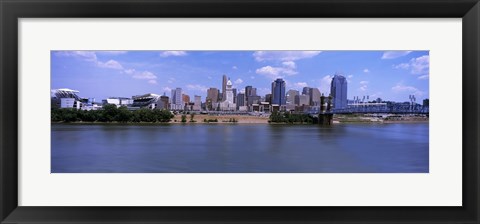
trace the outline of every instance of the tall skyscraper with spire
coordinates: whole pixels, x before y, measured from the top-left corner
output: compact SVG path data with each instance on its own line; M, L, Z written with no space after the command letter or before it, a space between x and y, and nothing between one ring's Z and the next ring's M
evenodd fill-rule
M341 75L337 74L336 73L332 79L331 86L331 94L333 98L333 108L336 109L346 109L347 107L347 81L345 77Z
M225 92L225 96L224 100L220 103L220 109L223 111L232 111L236 110L236 105L234 102L234 96L232 87L232 83L229 79L226 84Z

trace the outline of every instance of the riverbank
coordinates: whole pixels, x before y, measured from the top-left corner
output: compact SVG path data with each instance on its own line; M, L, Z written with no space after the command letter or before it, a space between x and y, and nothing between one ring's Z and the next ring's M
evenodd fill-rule
M381 117L361 116L353 115L355 116L349 115L350 116L341 115L337 115L339 116L334 116L333 121L335 123L427 123L429 122L429 118L425 116L403 116Z
M191 116L187 115L186 122L181 122L181 115L177 115L169 122L154 122L156 123L148 122L87 122L83 121L73 122L52 122L50 123L67 124L123 124L136 125L134 124L143 125L153 125L176 124L277 124L281 125L287 123L269 123L269 117L265 117L246 115L223 115L219 116L211 115L194 115L194 122L190 122L190 117ZM400 118L387 120L385 119L366 117L345 118L333 117L333 125L337 124L356 123L376 123L380 124L383 123L387 124L396 123L427 123L429 122L428 118ZM307 123L299 123L297 124L307 125Z
M251 124L268 124L269 117L260 116L244 115L213 115L195 114L193 118L195 124L196 123L230 123ZM181 120L181 116L183 115L175 115L175 116L170 123L182 123ZM187 122L185 123L193 123L189 121L192 119L191 118L190 115L186 115L186 118ZM214 121L212 120L217 120L217 122L208 122L209 120ZM206 120L207 122L204 121Z

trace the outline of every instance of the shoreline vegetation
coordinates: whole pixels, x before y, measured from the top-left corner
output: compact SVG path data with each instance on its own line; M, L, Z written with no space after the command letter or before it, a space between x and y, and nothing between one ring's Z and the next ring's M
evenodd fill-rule
M51 123L93 124L103 124L107 123L118 124L314 124L318 123L318 118L307 114L297 114L286 112L274 112L269 115L215 115L188 113L174 115L169 110L149 109L142 109L131 111L124 107L117 108L115 105L106 105L103 110L92 110L88 111L84 110L68 109L51 109ZM358 114L350 114L346 115L334 115L332 124L352 123L428 123L429 119L428 116L412 115L389 115L377 116Z

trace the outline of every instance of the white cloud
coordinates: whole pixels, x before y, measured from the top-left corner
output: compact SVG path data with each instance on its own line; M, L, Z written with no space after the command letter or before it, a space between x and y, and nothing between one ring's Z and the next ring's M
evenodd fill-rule
M286 61L282 63L283 66L287 68L294 69L296 68L296 65L294 61Z
M418 96L422 96L424 94L423 91L420 90L412 86L407 86L402 84L404 83L399 83L390 89L393 89L391 90L397 93L404 92L411 94L417 95Z
M231 68L235 70L239 68L237 66L234 66Z
M160 56L162 57L177 56L186 56L187 54L187 52L185 51L165 51L161 53Z
M157 81L154 79L152 79L147 81L149 82L147 83L152 84L157 84Z
M397 69L407 69L411 66L407 63L402 63L400 64L392 66Z
M347 78L350 79L354 77L353 75L348 75Z
M301 88L306 87L309 85L305 82L295 82L297 83L293 83L293 86L296 88Z
M174 78L170 78L166 81L169 83L172 83L176 81L176 79Z
M382 59L392 59L400 57L405 56L412 52L413 51L385 51L382 57Z
M422 75L424 79L429 73L429 55L424 55L417 58L413 58L407 63L403 63L396 65L394 65L394 68L398 69L402 69L409 70L411 74L420 75Z
M208 76L207 78L211 80L212 78L212 76Z
M275 77L280 76L281 71L283 68L278 67L266 66L258 69L256 69L256 73L259 74L267 76L275 76L272 78L277 78Z
M411 59L410 63L411 69L411 73L414 74L428 74L429 72L429 56L427 55L425 55L420 57Z
M292 61L298 60L306 58L310 58L315 56L321 53L321 51L255 51L253 55L256 61Z
M298 73L294 70L290 68L282 67L278 67L266 66L256 70L256 74L262 75L270 79L283 78L287 75L288 76L294 75Z
M148 79L146 80L156 79L157 77L157 76L153 74L154 73L148 71L144 71L144 72L135 73L132 77L136 79Z
M360 86L359 90L362 91L367 91L368 87L368 83L370 82L367 81L361 81L359 82Z
M125 54L129 51L96 51L95 53L107 55L118 55Z
M104 68L120 70L124 69L122 65L117 61L113 60L109 60L106 62L99 61L97 57L96 52L92 51L60 51L55 55L60 56L66 56L80 58L86 61L94 63L97 67ZM107 53L111 51L98 51L103 53L104 54L113 54L111 53ZM133 71L129 69L128 69L123 71L126 73L131 72Z
M255 79L255 76L250 76L251 79Z
M326 75L320 80L320 84L319 88L321 92L322 93L326 96L328 96L330 93L331 82L333 77L333 75Z
M185 86L187 87L187 89L191 90L195 90L205 92L209 89L205 86L197 84L189 84Z
M365 73L370 73L370 70L366 68L362 71Z
M75 57L80 58L86 61L95 62L96 64L97 60L97 57L94 51L59 51L54 55L62 57Z
M105 68L121 70L123 69L123 66L118 62L114 60L110 60L106 62L102 62L98 61L97 63L98 67Z
M429 75L421 75L423 76L419 76L418 79L422 80L429 79Z
M164 86L163 91L169 92L173 89L169 87L165 87Z
M295 62L291 61L286 61L282 62L282 67L265 66L256 70L256 74L259 74L264 76L270 79L283 78L286 76L289 76L297 74L297 71L295 70L296 66Z
M125 73L131 75L135 73L135 69L128 69L124 70Z
M243 80L239 78L237 80L236 79L234 83L236 84L240 84L243 83Z

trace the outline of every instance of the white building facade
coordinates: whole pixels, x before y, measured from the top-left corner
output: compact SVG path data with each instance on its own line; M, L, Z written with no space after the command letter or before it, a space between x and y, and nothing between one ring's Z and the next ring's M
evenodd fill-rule
M220 110L225 111L235 111L236 109L236 105L234 102L234 96L232 88L232 84L231 80L228 80L226 84L225 93L225 98L222 102L221 101L219 106Z

